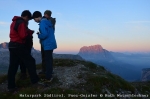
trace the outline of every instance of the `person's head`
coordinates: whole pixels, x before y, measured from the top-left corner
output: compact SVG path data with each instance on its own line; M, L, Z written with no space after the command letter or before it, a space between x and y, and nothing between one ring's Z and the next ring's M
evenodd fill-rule
M50 10L46 10L44 13L44 16L49 19L51 16L52 12Z
M42 17L42 15L40 11L35 11L33 14L33 18L35 22L39 23Z
M21 14L21 16L24 20L28 22L28 21L32 19L32 15L30 11L28 10L24 10Z

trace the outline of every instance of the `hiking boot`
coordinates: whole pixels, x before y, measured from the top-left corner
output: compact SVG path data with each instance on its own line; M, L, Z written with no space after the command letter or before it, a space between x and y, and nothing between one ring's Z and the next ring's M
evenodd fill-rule
M42 82L48 83L52 82L53 78L53 77L50 79L41 79Z
M45 87L45 84L44 83L39 81L39 82L36 83L32 85L32 87L39 88Z

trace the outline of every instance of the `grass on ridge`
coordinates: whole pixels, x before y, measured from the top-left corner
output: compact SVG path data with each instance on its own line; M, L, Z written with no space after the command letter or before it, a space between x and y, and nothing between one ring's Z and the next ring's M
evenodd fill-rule
M13 94L13 95L7 92L3 93L0 93L0 99L20 99L19 94L40 94L44 96L44 94L52 94L50 93L57 94L62 94L67 97L61 98L64 99L86 99L84 98L79 98L81 97L74 98L68 97L68 94L98 94L102 93L105 94L106 92L105 88L106 89L110 91L111 93L116 94L116 90L117 92L119 89L127 91L131 91L131 93L134 93L136 88L142 93L146 93L146 91L150 92L150 82L144 83L139 82L135 83L130 83L126 81L119 76L109 73L111 72L106 71L104 67L100 66L97 65L91 62L85 61L76 60L62 59L54 59L54 67L61 66L66 66L70 67L71 66L75 66L79 64L83 65L87 68L80 68L84 70L82 71L88 71L84 73L86 74L82 74L78 76L78 79L81 79L85 77L86 76L85 80L88 82L78 84L75 86L70 86L72 87L68 89L66 88L61 88L58 86L56 85L60 83L58 78L56 76L51 84L51 86L53 87L49 88L38 89L37 87L33 87L31 83L30 84L30 79L28 78L25 80L18 80L19 78L19 74L17 74L16 78L16 82L17 86L21 87L20 91L16 94ZM1 83L7 79L7 76L5 75L0 77L0 83ZM41 69L41 64L37 64L37 69ZM40 74L40 78L42 78L45 76L41 75ZM33 98L36 99L44 99L42 98ZM54 99L61 99L59 98L51 98ZM97 98L93 98L95 99L99 99L99 97ZM46 99L50 99L48 98L43 98ZM88 99L90 98L85 98ZM93 99L92 97L91 99ZM110 99L109 97L108 99Z

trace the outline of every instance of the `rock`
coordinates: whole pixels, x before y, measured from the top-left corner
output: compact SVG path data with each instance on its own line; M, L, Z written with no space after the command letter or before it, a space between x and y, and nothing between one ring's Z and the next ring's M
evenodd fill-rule
M85 83L86 81L83 79L79 79L78 77L81 73L82 75L86 72L84 71L82 71L81 68L85 68L85 66L81 65L76 65L78 66L67 67L63 66L65 67L61 67L61 66L53 69L55 70L53 71L57 72L53 75L56 76L59 80L59 81L62 85L59 87L64 87L68 88L73 85L74 86L81 83Z
M8 44L9 43L5 42L0 44L0 48L7 49L8 49Z
M144 68L146 69L142 69L142 74L141 81L150 81L150 68Z
M104 49L103 49L101 45L94 45L92 46L83 46L82 49L81 47L79 52L78 55L79 55L84 59L89 60L93 60L98 59L96 60L101 59L112 59L113 57L110 52Z

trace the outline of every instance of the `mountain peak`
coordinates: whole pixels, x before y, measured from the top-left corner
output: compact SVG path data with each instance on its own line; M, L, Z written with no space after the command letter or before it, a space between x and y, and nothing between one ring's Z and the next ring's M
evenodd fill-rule
M7 49L8 49L8 44L9 43L5 42L0 44L0 48Z
M98 53L103 52L103 49L101 45L97 44L98 45L85 46L84 46L80 48L80 52L79 53L89 52L92 53L90 52L94 53Z
M1 48L4 49L8 49L8 47L9 43L7 42L2 42L4 43L0 43L0 50ZM35 50L33 46L32 49L34 51L36 51L36 48Z
M79 55L83 58L88 60L95 59L93 60L98 59L111 58L109 57L113 58L112 57L109 52L110 51L108 51L104 49L103 49L101 45L97 44L98 45L85 46L81 47L79 52L78 55Z

